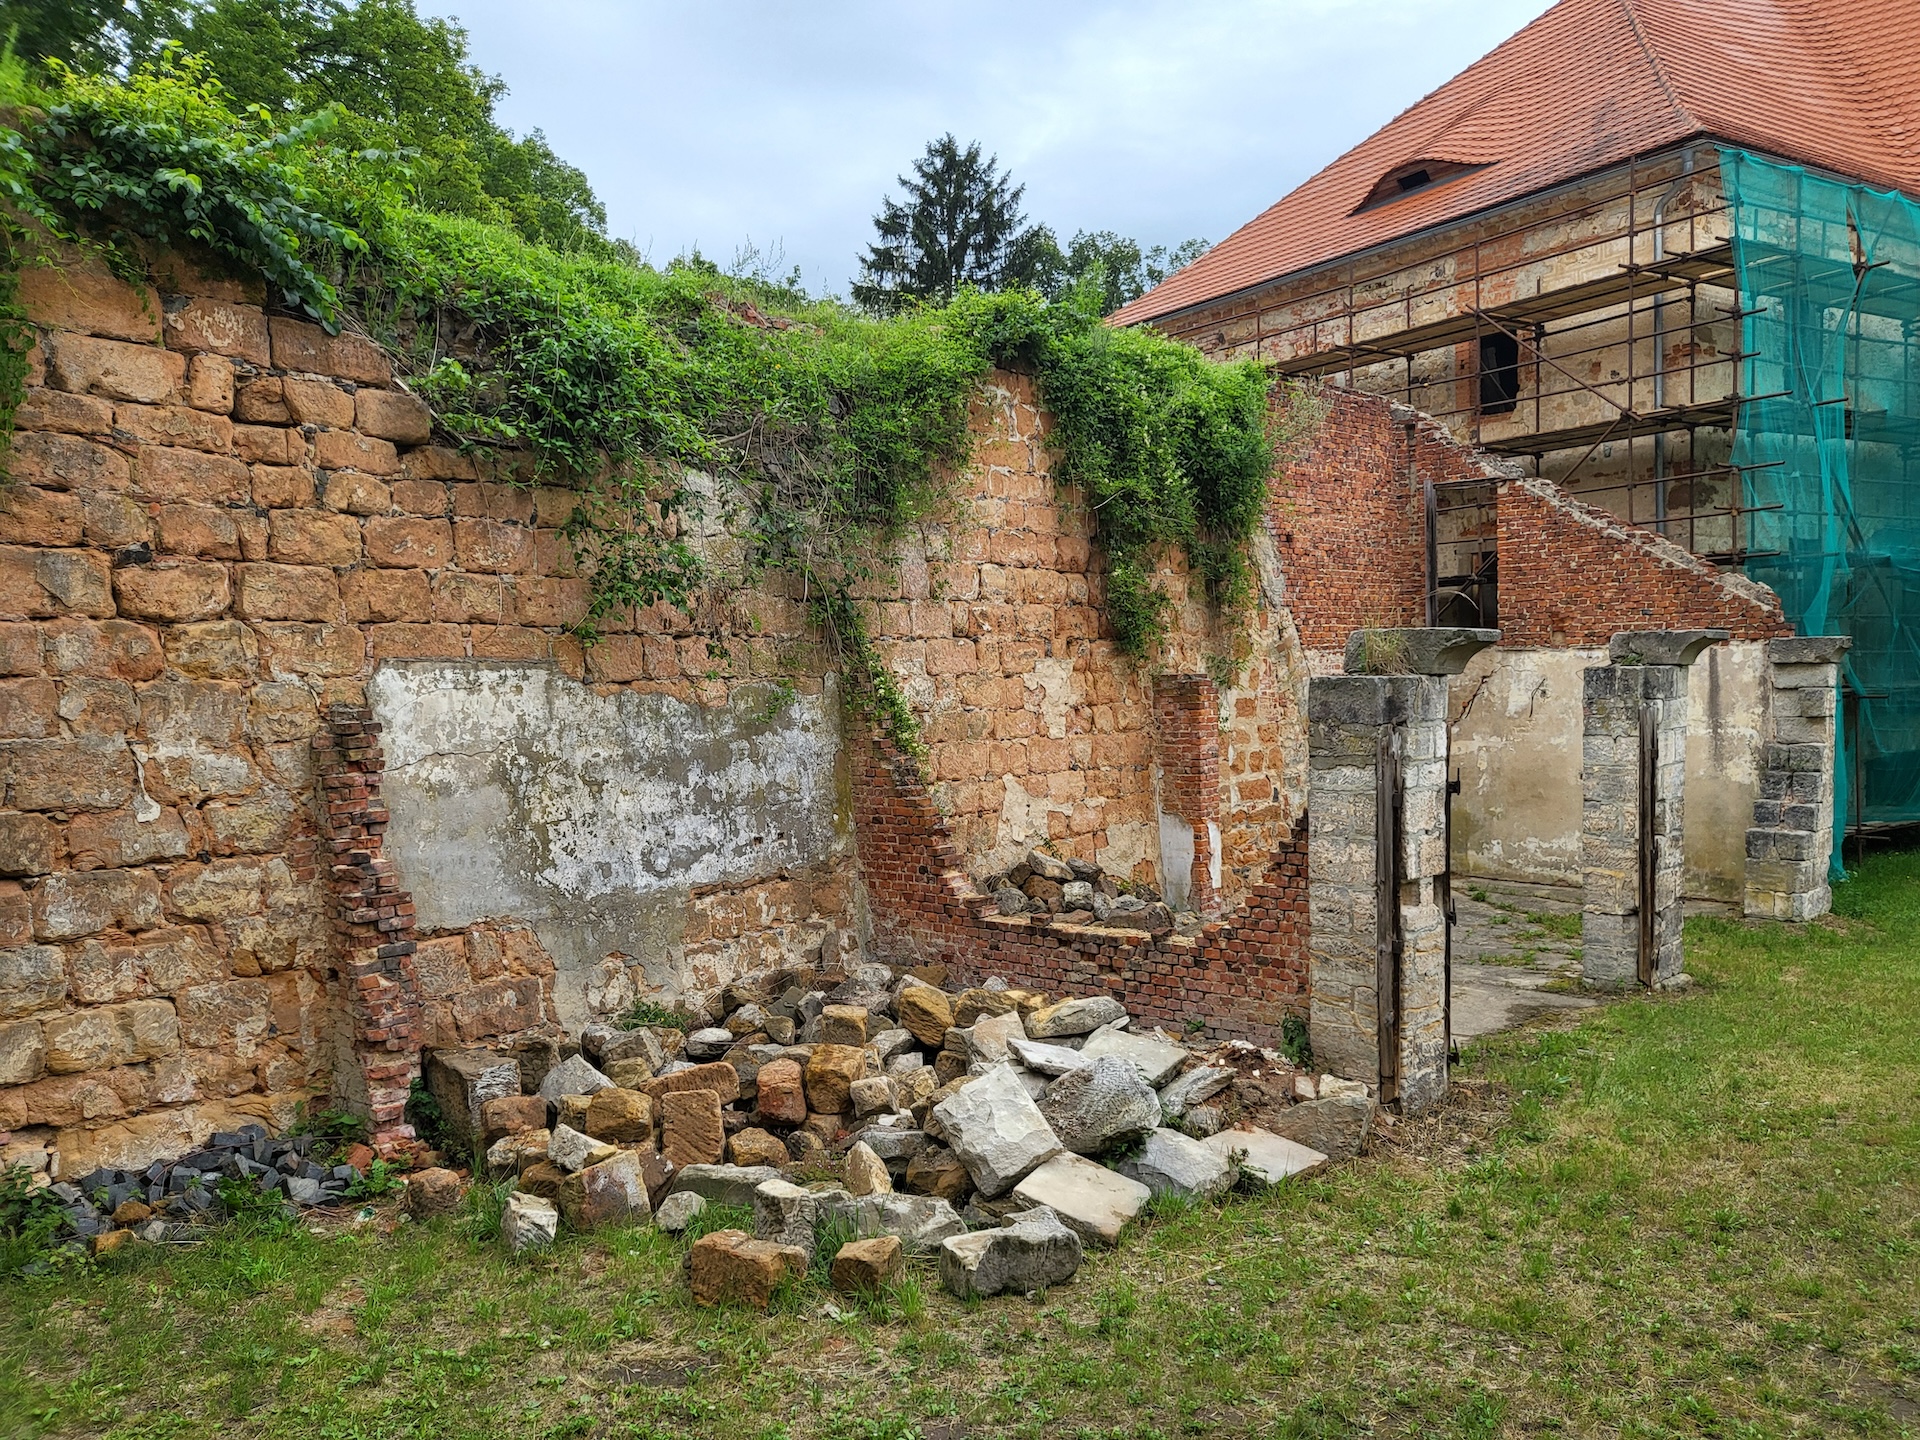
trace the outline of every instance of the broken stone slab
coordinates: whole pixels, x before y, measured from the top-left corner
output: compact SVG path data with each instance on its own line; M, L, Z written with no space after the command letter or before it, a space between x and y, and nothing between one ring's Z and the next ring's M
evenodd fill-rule
M804 1080L806 1098L811 1112L827 1115L844 1115L851 1107L851 1085L865 1076L866 1052L862 1047L821 1043L814 1046L807 1064Z
M1500 640L1500 630L1459 627L1403 627L1362 629L1351 632L1345 651L1344 668L1347 675L1382 675L1395 674L1447 676L1461 674L1471 657Z
M480 1148L484 1131L482 1111L487 1102L521 1094L520 1064L513 1056L482 1049L432 1052L425 1066L426 1087L439 1105L444 1131L454 1153L465 1156Z
M1055 1156L1028 1175L1014 1188L1014 1196L1035 1206L1048 1207L1086 1242L1112 1246L1151 1200L1153 1191L1146 1185L1074 1153Z
M518 1254L550 1246L556 1240L561 1216L558 1208L552 1201L521 1191L509 1192L502 1214L500 1230L502 1241L511 1253Z
M899 1238L891 1234L868 1239L851 1241L843 1245L833 1258L830 1275L834 1290L850 1294L870 1294L882 1291L903 1273L905 1262L904 1248Z
M590 1098L585 1115L585 1132L594 1138L621 1145L643 1144L650 1150L653 1138L653 1103L645 1094L614 1086L597 1092Z
M546 1159L551 1141L551 1132L542 1128L504 1136L493 1144L487 1152L486 1165L489 1178L497 1181L516 1178L527 1166Z
M733 1045L735 1038L731 1031L721 1027L708 1027L695 1030L687 1035L685 1043L685 1053L688 1059L698 1062L718 1059Z
M728 1139L727 1145L729 1162L738 1166L778 1166L787 1163L789 1156L784 1142L764 1129L749 1127L738 1132Z
M1218 1132L1200 1142L1228 1161L1238 1160L1240 1175L1262 1185L1275 1185L1288 1178L1314 1175L1329 1163L1326 1155L1261 1128L1237 1128Z
M649 1218L651 1210L640 1157L631 1151L622 1150L607 1160L586 1166L565 1179L560 1190L557 1204L566 1222L575 1230L590 1231L615 1226L640 1224Z
M591 1095L602 1089L611 1088L614 1083L582 1056L576 1055L563 1060L549 1072L541 1084L538 1093L551 1105L557 1105L562 1097L570 1095Z
M820 1213L821 1199L814 1192L784 1179L774 1179L755 1187L753 1202L754 1234L757 1239L801 1247L810 1260L814 1252L814 1232Z
M717 1164L695 1164L679 1168L673 1176L670 1194L688 1193L697 1194L710 1203L751 1208L757 1187L769 1181L783 1178L778 1169L765 1166L747 1167Z
M1091 1063L1078 1050L1019 1037L1009 1039L1008 1046L1012 1057L1031 1070L1045 1076L1056 1077Z
M723 1105L738 1100L740 1093L739 1075L733 1066L721 1060L694 1065L681 1064L678 1068L669 1067L660 1074L640 1087L640 1091L658 1104L667 1094L700 1090L712 1091Z
M1331 1161L1350 1159L1362 1154L1376 1107L1364 1090L1359 1094L1336 1094L1293 1105L1269 1117L1269 1125L1273 1132L1323 1154Z
M1028 854L1026 864L1033 875L1059 883L1064 884L1075 879L1074 871L1067 862L1036 848Z
M1165 1116L1177 1119L1185 1115L1190 1109L1211 1099L1226 1089L1234 1080L1234 1072L1228 1068L1202 1065L1175 1077L1160 1090L1160 1100Z
M800 1247L759 1240L739 1230L722 1230L696 1240L689 1254L689 1279L694 1303L708 1307L723 1304L737 1304L764 1311L783 1283L804 1279L809 1257Z
M1185 1049L1169 1041L1115 1029L1103 1031L1090 1039L1079 1053L1090 1062L1106 1056L1127 1060L1136 1067L1147 1085L1156 1089L1165 1084L1191 1056Z
M1080 1236L1051 1211L1043 1208L1021 1213L1003 1227L951 1237L942 1243L939 1254L940 1279L947 1290L960 1298L985 1297L1011 1290L1022 1293L1071 1281L1085 1254Z
M849 1089L849 1097L851 1112L857 1121L864 1121L873 1116L891 1112L894 1107L894 1092L892 1083L884 1077L868 1077L853 1082Z
M1118 1143L1144 1135L1158 1127L1162 1119L1161 1100L1130 1060L1113 1056L1097 1056L1052 1081L1037 1106L1063 1147L1078 1155L1095 1155Z
M556 1127L549 1142L547 1153L548 1159L562 1170L571 1173L612 1158L617 1153L616 1146L597 1140L564 1124Z
M895 997L895 1007L899 1022L924 1046L939 1047L946 1030L954 1024L951 1001L944 991L911 977L903 980Z
M1106 995L1066 1000L1036 1009L1026 1016L1025 1030L1028 1037L1041 1040L1065 1036L1084 1035L1112 1022L1126 1017L1126 1012L1119 1002Z
M1016 1037L1025 1038L1024 1022L1016 1010L1001 1015L980 1017L969 1029L956 1032L966 1037L967 1049L974 1060L995 1064L1008 1060L1010 1042Z
M898 1236L911 1254L932 1254L947 1237L966 1233L967 1225L948 1200L936 1196L887 1193L856 1197L839 1188L818 1192L820 1218L841 1220L857 1236L888 1234Z
M1837 663L1844 652L1852 647L1852 637L1830 635L1826 636L1803 636L1774 638L1765 642L1765 654L1771 663L1784 665Z
M1211 1198L1231 1189L1237 1173L1232 1162L1202 1141L1162 1126L1149 1134L1138 1153L1116 1162L1113 1167L1119 1173L1146 1186L1155 1197L1166 1195L1182 1197Z
M963 1198L972 1188L972 1180L964 1164L948 1148L931 1144L908 1159L903 1181L905 1188L914 1193L950 1201Z
M666 1197L653 1212L656 1227L668 1233L677 1234L683 1233L706 1207L707 1201L699 1195L692 1192L679 1192Z
M922 1130L902 1126L886 1127L874 1125L861 1132L861 1139L879 1159L890 1166L903 1166L927 1147L928 1139Z
M1653 630L1618 632L1609 641L1609 660L1616 665L1690 665L1707 647L1730 640L1730 632L1723 629L1700 629L1696 630Z
M964 1164L975 1186L988 1197L1003 1194L1034 1168L1062 1151L1061 1143L1011 1067L1003 1065L970 1082L932 1109L947 1143Z
M896 1028L881 1031L873 1036L868 1043L868 1047L884 1067L894 1058L907 1052L916 1042L916 1037L908 1029Z
M863 1141L855 1143L849 1150L844 1163L844 1179L847 1190L856 1197L892 1192L893 1188L887 1166L870 1146Z
M653 1072L666 1064L669 1057L665 1046L652 1029L640 1028L615 1033L603 1043L599 1058L602 1067L629 1060L644 1060Z

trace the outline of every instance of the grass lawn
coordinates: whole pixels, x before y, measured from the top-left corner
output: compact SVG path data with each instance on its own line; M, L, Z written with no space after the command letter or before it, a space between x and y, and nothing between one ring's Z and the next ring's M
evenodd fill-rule
M1092 1257L1074 1284L1043 1296L958 1305L926 1274L886 1306L828 1314L829 1292L809 1286L774 1317L695 1311L678 1271L683 1246L649 1230L571 1241L530 1264L513 1264L459 1220L379 1234L377 1225L228 1233L202 1248L0 1289L0 1436L579 1437L845 1437L849 1440L1128 1436L1915 1435L1920 1424L1920 852L1874 857L1828 923L1802 929L1695 920L1687 929L1693 993L1587 1011L1572 1028L1504 1035L1468 1054L1452 1106L1431 1121L1401 1125L1386 1152L1301 1186L1215 1208L1160 1214L1118 1252Z

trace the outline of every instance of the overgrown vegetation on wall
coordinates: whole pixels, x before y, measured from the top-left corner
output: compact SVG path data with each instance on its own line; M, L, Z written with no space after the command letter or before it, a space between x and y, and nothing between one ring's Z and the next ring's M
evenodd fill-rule
M122 274L141 270L149 253L176 247L267 279L273 303L337 324L352 320L388 344L453 441L495 454L516 479L574 486L581 497L566 530L592 586L586 639L612 614L662 601L687 608L703 593L778 569L798 576L817 618L852 670L855 695L901 745L915 746L912 712L866 637L854 597L905 528L940 507L947 478L969 461L967 405L992 365L1031 370L1056 421L1060 480L1085 488L1107 558L1109 614L1121 649L1144 662L1165 634L1170 601L1152 578L1161 546L1182 547L1223 608L1248 602L1247 543L1259 522L1272 455L1265 374L1252 364L1214 365L1156 333L1105 328L1093 283L1050 303L1028 293L976 294L881 321L752 278L725 275L697 258L657 269L599 252L561 253L499 226L426 212L404 200L408 155L343 149L332 111L286 124L259 110L239 115L203 65L177 56L122 81L54 72L51 88L37 92L16 64L4 76L12 125L0 134L0 181L13 212L8 240L15 269L35 227L101 251ZM741 574L713 574L682 530L702 502L725 507L727 526L747 540ZM17 401L23 366L0 375ZM717 483L691 487L690 470Z

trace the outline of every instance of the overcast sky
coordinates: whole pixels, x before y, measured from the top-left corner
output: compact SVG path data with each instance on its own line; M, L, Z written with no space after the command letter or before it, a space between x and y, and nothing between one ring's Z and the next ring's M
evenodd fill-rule
M662 263L695 245L724 264L749 240L800 266L809 288L845 292L882 197L927 141L947 130L992 150L1026 188L1026 211L1067 238L1077 229L1112 229L1152 244L1225 237L1302 180L1546 9L1550 0L988 0L941 4L870 0L748 0L673 4L640 0L422 0L421 10L456 15L469 29L476 60L511 86L500 117L518 132L542 127L558 153L584 168L609 209L610 228Z

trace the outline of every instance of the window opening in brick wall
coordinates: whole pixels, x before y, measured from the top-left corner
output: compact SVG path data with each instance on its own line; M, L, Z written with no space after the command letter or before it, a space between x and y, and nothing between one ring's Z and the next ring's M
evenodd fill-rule
M1516 409L1520 390L1519 345L1515 338L1503 332L1481 337L1479 341L1479 409L1482 415L1495 415L1511 413Z

